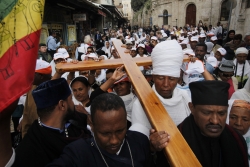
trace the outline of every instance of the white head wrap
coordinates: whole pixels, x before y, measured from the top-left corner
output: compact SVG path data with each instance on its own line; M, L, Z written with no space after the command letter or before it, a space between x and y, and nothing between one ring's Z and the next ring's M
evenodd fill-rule
M180 77L180 68L182 64L183 58L183 54L181 46L180 46L176 40L169 40L160 43L156 45L151 54L153 70L153 74L158 75L170 76L175 77Z
M248 54L250 52L244 47L240 47L236 50L235 55L242 54L240 53Z
M207 51L209 54L212 50L214 45L212 42L207 42L205 43L207 46Z

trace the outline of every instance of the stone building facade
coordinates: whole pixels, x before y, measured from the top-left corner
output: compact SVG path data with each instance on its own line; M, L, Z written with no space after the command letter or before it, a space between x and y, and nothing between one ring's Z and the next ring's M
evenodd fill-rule
M244 35L250 32L250 0L149 0L139 12L135 13L132 23L134 25L145 26L149 26L158 25L160 28L162 25L177 26L183 26L186 24L197 25L200 20L208 25L216 26L217 22L220 21L223 25L224 28L228 28L228 25L230 25L229 29L233 29L236 30L236 33L240 33Z

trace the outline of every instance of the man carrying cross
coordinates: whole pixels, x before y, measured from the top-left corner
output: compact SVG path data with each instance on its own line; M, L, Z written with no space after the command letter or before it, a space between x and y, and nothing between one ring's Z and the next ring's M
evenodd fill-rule
M177 82L180 76L180 68L182 64L183 58L183 53L181 47L177 41L171 40L169 41L165 41L158 44L154 48L151 56L152 58L153 72L153 76L154 84L152 88L163 105L176 125L182 122L190 113L190 111L187 104L191 101L190 98L186 92L182 90L176 89ZM151 128L151 126L139 101L140 100L136 100L133 106L132 111L132 125L131 129L141 132L148 136Z

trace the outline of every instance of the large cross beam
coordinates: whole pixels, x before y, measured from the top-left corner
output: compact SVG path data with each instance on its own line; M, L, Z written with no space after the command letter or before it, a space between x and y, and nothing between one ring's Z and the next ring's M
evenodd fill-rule
M139 59L132 58L129 54L124 54L125 48L120 47L122 44L120 40L114 40L113 42L114 46L118 53L121 59L113 61L113 63L119 63L112 65L106 62L106 66L102 66L103 62L94 62L90 63L95 66L86 68L85 67L81 67L82 63L74 64L60 64L56 66L59 71L69 71L86 70L108 68L106 67L113 68L124 64L126 71L129 76L134 88L136 93L153 128L159 131L164 131L168 132L171 136L170 142L164 150L168 160L172 166L177 167L201 167L201 165L192 151L181 134L169 115L163 106L159 99L154 92L139 69L137 65L144 65ZM147 62L145 65L149 65L151 63ZM88 63L85 62L85 64L90 64ZM70 70L69 65L71 68ZM187 59L184 60L187 61Z

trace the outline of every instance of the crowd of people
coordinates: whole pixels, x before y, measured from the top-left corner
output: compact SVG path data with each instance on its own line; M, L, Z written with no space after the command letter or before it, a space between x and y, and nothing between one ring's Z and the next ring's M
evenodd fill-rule
M97 30L95 35L86 35L83 42L76 48L75 55L70 56L65 47L60 45L62 41L56 41L54 32L47 40L47 44L40 43L32 88L16 102L9 106L3 113L12 111L13 133L12 144L15 149L12 150L7 146L0 150L0 156L4 154L3 165L10 166L101 166L151 166L155 167L170 166L162 150L171 142L171 134L164 131L157 131L153 129L139 99L136 94L123 66L113 69L105 69L62 73L56 70L55 66L59 63L79 63L79 61L99 61L120 58L112 42L115 38L121 40L128 56L134 57L151 57L153 66L142 66L138 67L141 71L157 96L199 161L203 167L224 166L230 167L240 166L249 167L250 155L250 78L250 51L250 35L246 35L243 40L243 36L230 29L224 41L220 21L215 28L199 22L197 27L189 26L168 28L162 27L147 28L125 29L111 30L101 33ZM0 132L1 136L0 145L8 141L5 122L0 119ZM188 58L189 62L183 62L184 57ZM22 138L17 141L18 136Z

